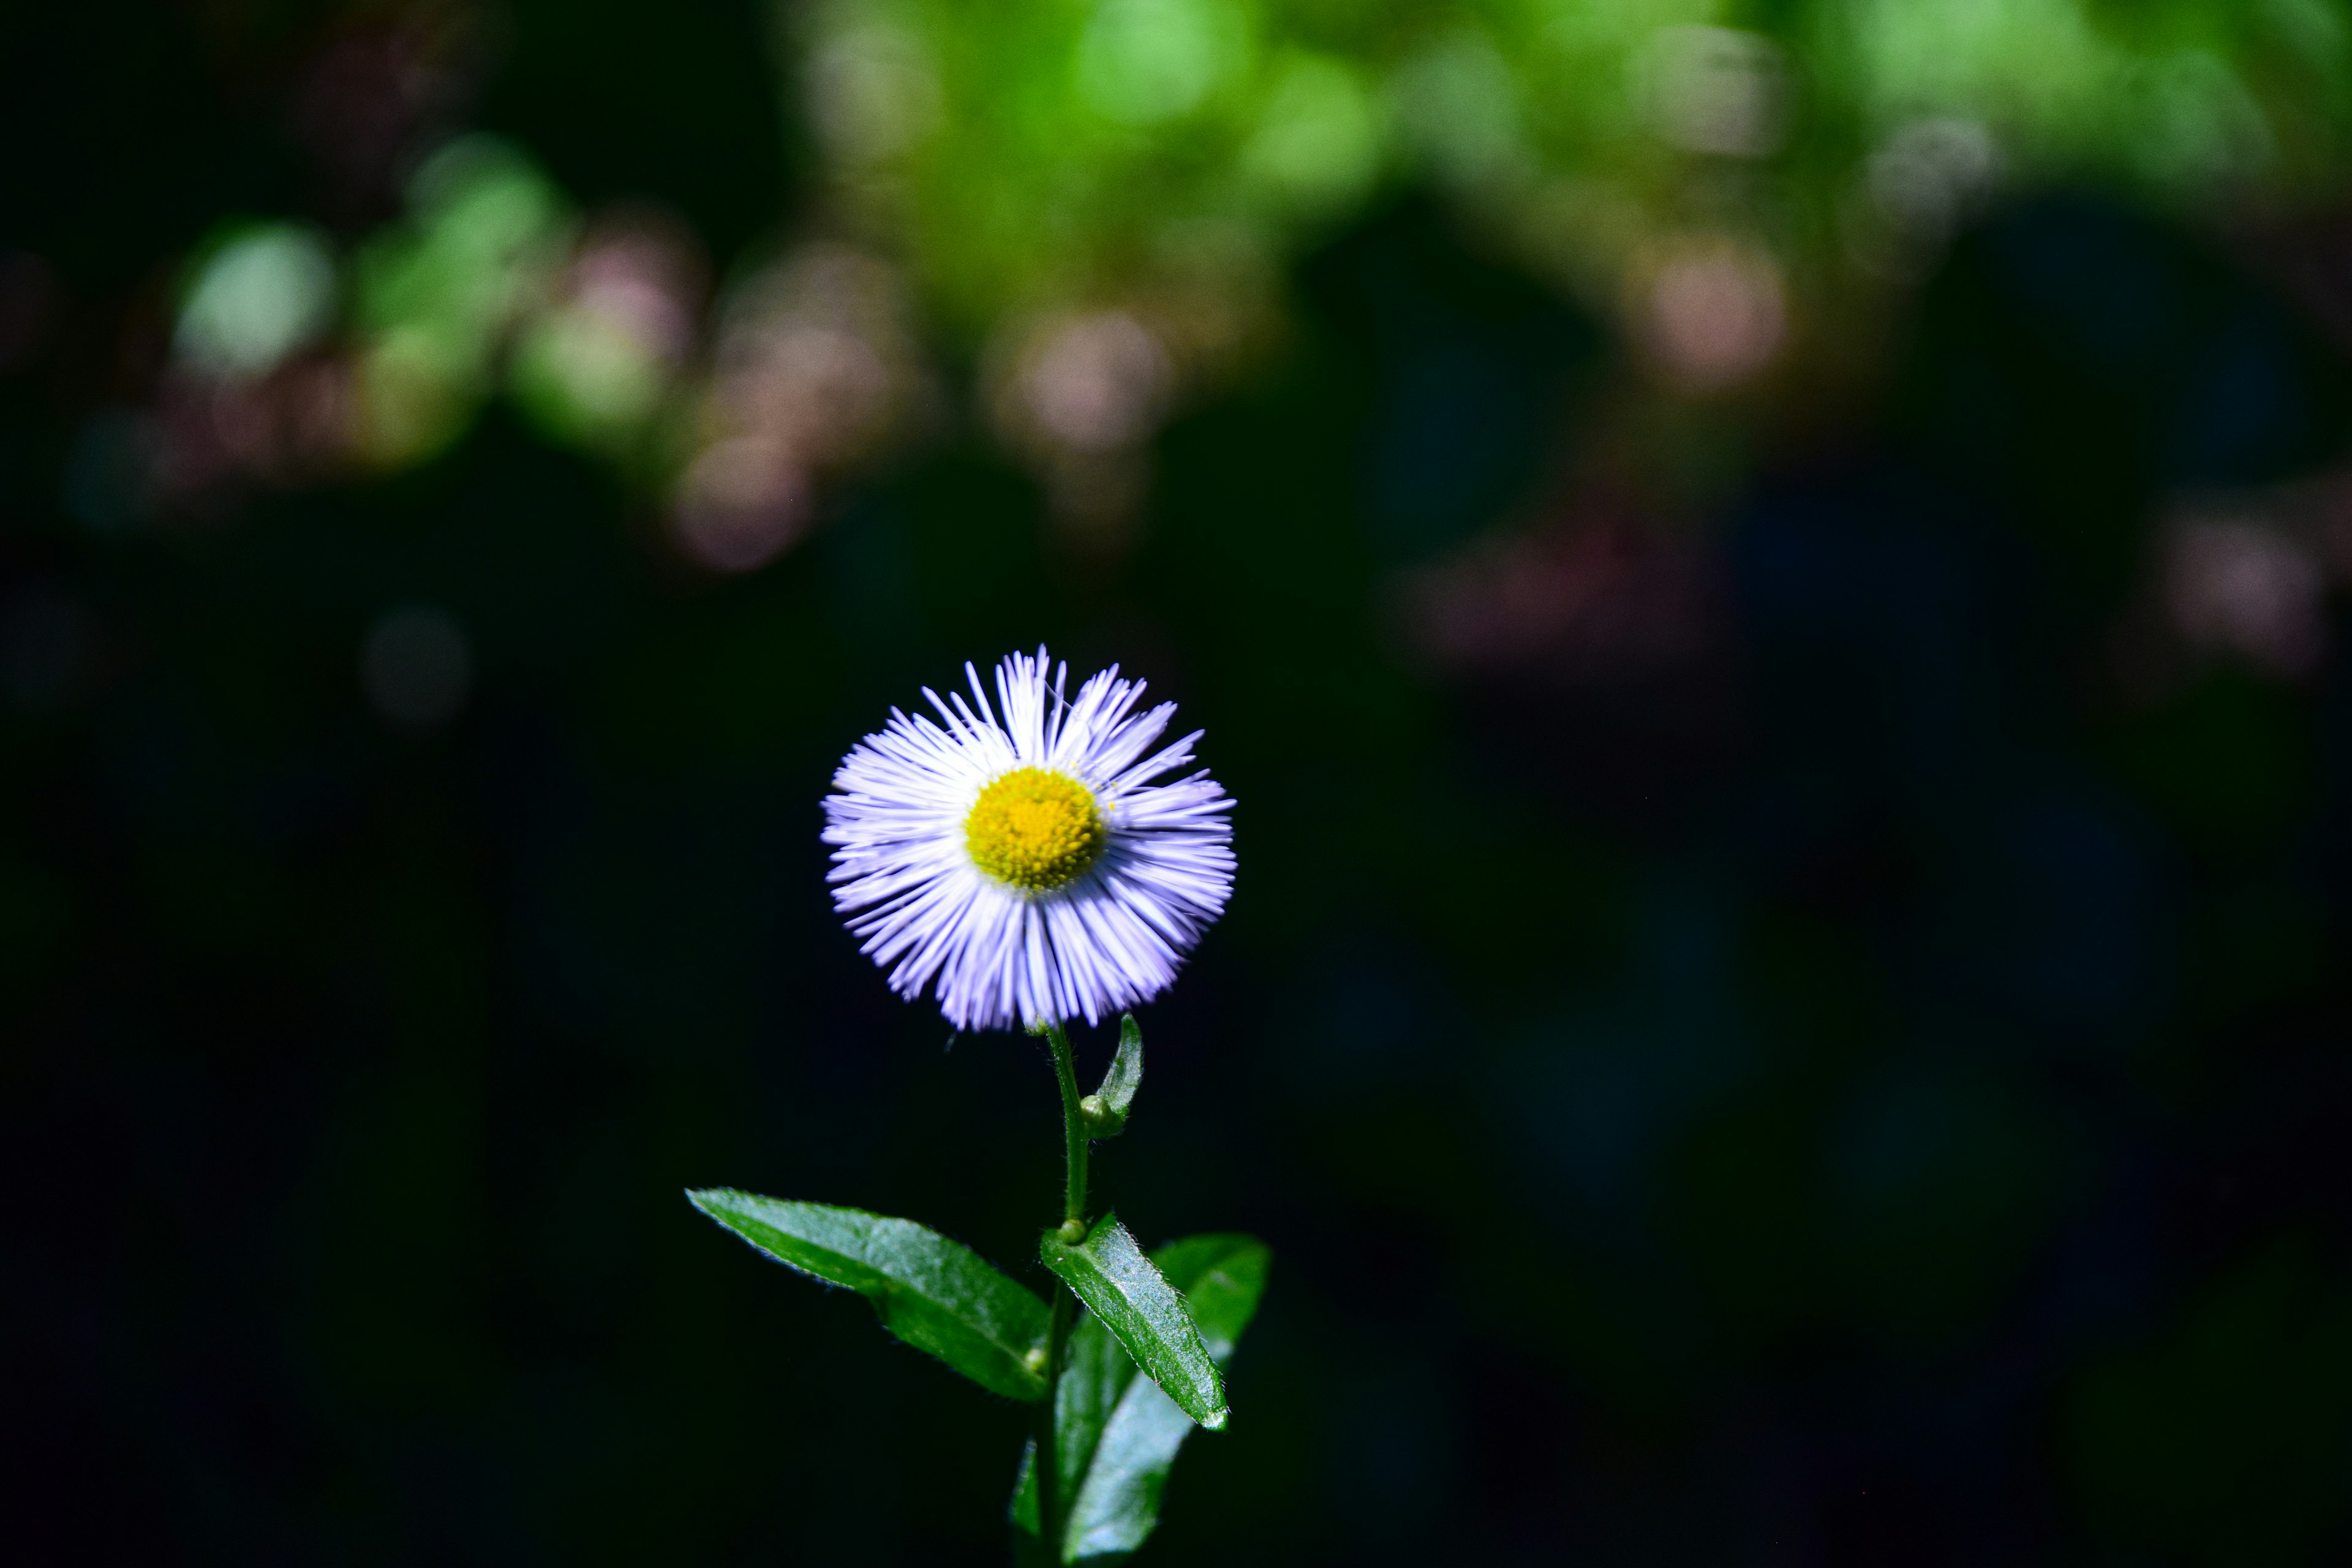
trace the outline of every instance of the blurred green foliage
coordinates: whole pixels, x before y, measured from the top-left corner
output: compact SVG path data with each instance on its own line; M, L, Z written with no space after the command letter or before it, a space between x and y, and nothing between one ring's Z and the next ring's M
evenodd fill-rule
M486 138L458 141L440 150L411 178L408 220L373 237L358 260L356 323L362 339L359 370L362 451L385 466L404 466L439 451L465 427L491 387L504 338L518 316L545 295L570 244L571 205L525 154ZM531 359L520 366L529 386Z
M1244 289L1383 190L1409 181L1444 190L1512 252L1609 306L1632 253L1693 224L1757 226L1814 269L1948 230L1986 180L2113 179L2191 205L2225 193L2324 191L2338 174L2352 121L2352 40L2341 12L2319 0L2240 6L2186 0L2126 7L2065 0L1836 0L1749 9L1697 0L1526 0L1442 8L1223 0L1127 0L1090 6L1032 0L981 14L920 0L834 0L787 15L819 141L842 206L909 255L948 321L970 334L1058 299L1170 289Z

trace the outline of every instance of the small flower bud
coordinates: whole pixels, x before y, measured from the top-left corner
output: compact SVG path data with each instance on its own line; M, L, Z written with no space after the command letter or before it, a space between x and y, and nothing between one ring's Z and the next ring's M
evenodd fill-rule
M1087 1228L1084 1221L1075 1218L1065 1220L1056 1232L1057 1239L1066 1246L1075 1246L1084 1240Z
M1024 1365L1034 1373L1043 1374L1047 1363L1047 1352L1045 1347L1037 1346L1030 1349L1023 1357Z

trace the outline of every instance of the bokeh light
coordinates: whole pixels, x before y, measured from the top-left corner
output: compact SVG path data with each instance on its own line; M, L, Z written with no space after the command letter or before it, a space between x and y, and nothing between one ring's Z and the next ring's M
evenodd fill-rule
M432 455L457 437L495 385L494 371L520 313L551 293L567 251L572 220L570 205L524 153L488 137L470 136L453 142L428 157L409 182L407 220L373 238L358 258L357 346L361 453L371 463L396 468Z
M178 358L196 373L215 376L257 375L273 369L290 353L317 341L335 321L338 282L335 260L323 236L295 224L273 224L234 229L215 240L196 268L179 314L173 346Z
M814 519L815 479L882 452L919 415L930 388L912 331L902 279L888 264L849 247L821 242L798 247L732 284L720 305L709 384L701 394L695 451L675 481L672 516L677 539L688 556L715 571L740 572L767 563L796 540Z
M1759 245L1730 237L1697 236L1671 239L1645 268L1646 339L1670 379L1695 392L1709 392L1734 385L1762 370L1780 349L1788 330L1788 309L1780 268Z
M2303 674L2316 665L2326 644L2325 580L2320 563L2303 542L2263 520L2191 515L2176 520L2168 541L2165 599L2176 628L2193 647L2238 656L2268 671L2287 677Z
M519 402L558 439L591 448L625 449L653 427L697 346L705 266L692 239L675 224L647 216L615 215L591 225L556 286L551 300L520 329L509 374Z

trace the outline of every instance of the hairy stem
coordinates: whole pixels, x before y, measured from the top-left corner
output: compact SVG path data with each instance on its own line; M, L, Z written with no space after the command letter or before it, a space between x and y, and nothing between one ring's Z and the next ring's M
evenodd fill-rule
M1081 1110L1070 1044L1059 1023L1045 1026L1058 1079L1064 1115L1067 1174L1066 1179L1065 1221L1084 1222L1087 1189L1089 1138Z

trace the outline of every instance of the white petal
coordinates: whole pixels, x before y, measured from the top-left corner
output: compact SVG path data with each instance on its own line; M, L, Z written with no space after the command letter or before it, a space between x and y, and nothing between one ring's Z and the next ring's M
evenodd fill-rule
M864 739L843 761L824 805L836 907L899 994L912 998L931 988L944 1016L961 1031L1080 1017L1095 1022L1161 994L1232 892L1231 800L1204 771L1154 784L1191 763L1198 731L1154 751L1174 714L1172 703L1137 712L1145 687L1104 669L1067 696L1068 671L1040 647L1034 656L1011 655L993 669L994 702L976 667L964 667L969 692L922 692L937 719L894 710L883 730ZM964 846L964 822L980 792L994 778L1024 764L1066 773L1096 792L1108 836L1103 856L1087 874L1065 888L1033 895L1000 884L974 867Z

